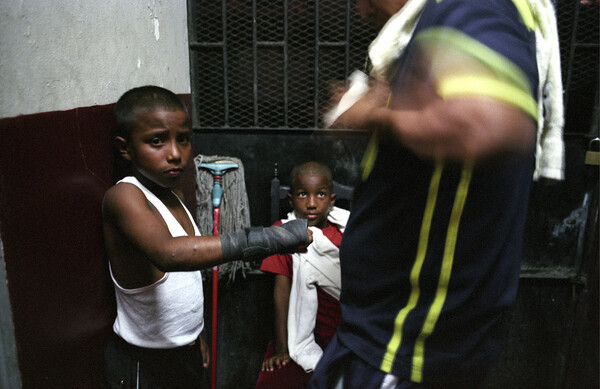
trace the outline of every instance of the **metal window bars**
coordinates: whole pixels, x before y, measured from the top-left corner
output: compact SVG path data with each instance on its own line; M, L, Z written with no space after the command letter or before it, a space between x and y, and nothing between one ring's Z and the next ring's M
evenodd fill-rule
M361 21L357 13L354 0L188 0L190 56L192 79L193 122L195 129L262 130L314 130L320 127L324 106L328 99L328 83L332 80L344 80L355 69L363 69L369 42L376 36L375 30ZM598 0L555 0L555 4L559 31L566 116L565 133L570 134L589 134L598 132Z
M188 4L189 18L193 116L194 128L202 130L313 130L319 129L324 107L329 98L328 85L331 80L345 80L352 70L363 68L369 42L376 36L375 30L361 21L357 13L354 0L220 0L190 0Z

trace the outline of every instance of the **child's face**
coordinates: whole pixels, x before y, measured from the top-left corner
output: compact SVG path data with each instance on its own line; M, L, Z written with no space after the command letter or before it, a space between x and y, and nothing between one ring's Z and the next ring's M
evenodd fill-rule
M331 194L330 185L326 177L320 176L299 176L294 184L292 193L288 194L288 199L290 204L296 213L297 217L308 219L308 225L323 228L327 226L327 219L329 208L333 206L335 202L335 194Z
M157 110L152 112L145 113L140 116L138 124L132 132L129 141L117 136L117 141L122 155L133 164L139 178L164 188L174 188L180 180L190 160L192 149L191 141L193 133L189 127L186 112L179 110L172 111L166 110Z

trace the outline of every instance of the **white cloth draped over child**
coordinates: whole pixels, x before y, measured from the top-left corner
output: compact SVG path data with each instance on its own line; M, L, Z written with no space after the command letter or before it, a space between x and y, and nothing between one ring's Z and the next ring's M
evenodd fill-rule
M333 297L339 300L341 285L339 250L329 239L325 237L320 229L315 227L309 227L313 233L313 243L309 245L306 253L297 253L292 255L293 263L293 274L288 313L288 347L290 357L307 372L313 371L323 352L315 340L314 333L318 304L317 295L317 286ZM349 211L336 207L332 207L327 218L329 222L338 226L339 230L343 232L349 216ZM296 219L295 213L289 212L285 222Z
M563 180L565 162L563 133L564 121L563 88L561 74L559 43L555 10L551 0L527 0L536 26L536 54L539 77L538 96L538 121L535 153L536 157L533 179ZM424 6L428 0L408 0L404 7L389 19L369 47L369 56L372 66L371 76L388 81L394 73L393 63L401 54L411 38ZM326 115L325 125L329 126L346 110L362 97L368 89L366 79L353 74L351 82L355 80L354 84L362 83L362 86L356 85L342 98L344 105L336 107Z

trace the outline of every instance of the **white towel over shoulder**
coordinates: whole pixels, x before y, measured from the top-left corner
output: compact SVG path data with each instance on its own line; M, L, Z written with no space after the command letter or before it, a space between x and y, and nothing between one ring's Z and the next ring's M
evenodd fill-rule
M293 274L288 313L288 346L290 357L307 372L312 372L322 355L323 351L317 344L314 337L314 331L318 306L317 293L317 286L335 298L339 299L341 287L341 280L339 256L339 249L323 235L321 229L314 227L309 227L313 233L313 242L308 248L306 253L293 254ZM343 232L349 216L349 211L334 206L328 215L328 220L337 226ZM290 211L287 222L296 218L294 214Z
M536 54L539 77L538 98L538 127L536 147L536 161L534 175L535 180L542 178L553 180L564 180L565 161L563 133L564 121L563 88L561 71L560 54L557 24L554 7L551 0L528 0L536 23Z

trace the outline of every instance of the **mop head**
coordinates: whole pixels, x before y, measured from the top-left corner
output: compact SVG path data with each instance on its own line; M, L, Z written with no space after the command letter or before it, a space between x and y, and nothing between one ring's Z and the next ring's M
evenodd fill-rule
M215 163L224 161L237 164L237 168L225 171L222 176L221 185L223 192L220 207L220 234L233 232L251 226L249 204L244 177L244 168L240 159L232 157L216 156L207 156L198 154L194 159L196 182L196 219L201 235L213 235L213 221L212 190L215 179L209 170L199 166L203 163ZM233 281L237 272L241 271L245 278L244 270L251 270L250 264L242 261L234 261L219 265L219 279L225 279L229 282ZM203 271L204 278L208 277L212 270L208 269Z

